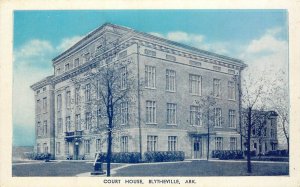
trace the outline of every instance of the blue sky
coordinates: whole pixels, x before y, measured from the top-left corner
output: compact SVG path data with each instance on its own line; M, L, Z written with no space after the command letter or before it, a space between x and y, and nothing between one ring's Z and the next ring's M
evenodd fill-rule
M13 69L14 73L13 94L13 145L32 145L34 142L34 95L29 86L40 79L53 73L51 61L54 57L69 47L85 35L103 24L103 23L108 22L133 28L137 30L145 32L210 51L237 58L245 61L248 65L248 71L257 74L264 70L268 69L272 78L272 73L282 69L287 71L288 63L287 59L288 55L288 41L287 12L284 10L136 10L72 11L14 11L14 36L13 40L14 48L14 62Z

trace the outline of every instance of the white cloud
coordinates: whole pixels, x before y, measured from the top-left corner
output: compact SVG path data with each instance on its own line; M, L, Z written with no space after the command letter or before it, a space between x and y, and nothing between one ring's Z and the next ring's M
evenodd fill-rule
M185 32L179 31L174 31L176 32L171 32L167 33L166 38L173 41L188 43L195 43L193 44L201 43L203 41L204 37L202 35L196 34L190 34Z
M63 39L61 42L56 48L59 52L62 52L66 50L71 47L81 39L83 38L80 36L73 36L75 37L67 38Z
M266 31L262 36L250 41L247 45L243 47L244 51L240 53L240 58L244 60L248 64L248 68L245 71L245 73L251 73L255 77L259 77L263 76L268 79L274 79L275 75L280 71L288 72L288 42L277 37L277 34L283 30L279 28L275 28Z
M149 34L160 37L170 40L186 44L200 49L218 53L221 54L229 54L229 50L228 50L231 45L229 42L222 41L218 42L208 42L204 39L206 38L204 35L192 33L189 33L181 31L172 31L165 34L163 34L155 32L150 32Z
M34 105L34 93L30 86L48 76L53 74L52 65L51 59L64 50L76 43L82 37L76 36L72 37L63 39L57 46L53 46L50 41L35 39L29 41L19 48L15 49L13 61L14 61L14 73L13 84L13 118L14 124L17 124L19 126L26 126L34 128L34 123L35 118L34 113L35 110Z

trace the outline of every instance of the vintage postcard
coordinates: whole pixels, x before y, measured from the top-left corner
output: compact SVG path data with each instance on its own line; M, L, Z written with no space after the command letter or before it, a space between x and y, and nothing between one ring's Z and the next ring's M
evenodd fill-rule
M1 3L1 19L8 27L1 30L1 39L7 42L0 45L6 54L1 61L1 82L3 106L9 105L8 110L2 110L10 119L3 118L1 122L2 139L0 144L6 151L1 154L1 186L61 186L66 184L100 186L168 185L207 186L299 186L299 128L296 120L299 89L296 72L299 62L299 52L295 51L299 35L294 32L299 30L299 18L295 9L300 3L289 1L285 4L267 3L254 6L241 3L237 8L230 3L217 3L213 6L203 2L196 3L180 1L181 5L168 7L155 2L151 7L148 1L137 7L137 2L115 1L107 4L74 2L74 7L70 8L71 2L52 2L25 4L16 1Z

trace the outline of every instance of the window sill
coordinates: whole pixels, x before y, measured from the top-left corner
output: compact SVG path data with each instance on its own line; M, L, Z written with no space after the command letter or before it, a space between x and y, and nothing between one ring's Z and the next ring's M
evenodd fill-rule
M191 93L189 94L192 96L199 96L197 97L203 96L201 94Z
M154 90L158 89L155 87L145 87L145 89Z
M146 125L157 125L159 123L146 123Z
M168 90L166 90L166 92L171 93L176 93L176 91Z
M168 126L177 126L177 124L169 124L167 123Z
M190 126L195 127L198 127L196 128L200 127L199 128L202 127L204 126L202 125L193 125L190 124Z
M228 101L236 102L236 99L228 99Z

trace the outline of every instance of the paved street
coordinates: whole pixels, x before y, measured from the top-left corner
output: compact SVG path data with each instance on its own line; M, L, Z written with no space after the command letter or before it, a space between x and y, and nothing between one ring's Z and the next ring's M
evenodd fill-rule
M112 164L113 171L112 172L113 176L247 176L246 167L246 162L220 161L192 160L190 161L171 163L160 163L128 164ZM34 162L14 163L12 168L13 176L89 176L89 172L91 172L93 168L92 162L61 161L59 162L56 161L47 163L43 162ZM250 175L256 176L279 175L289 175L289 170L288 163L276 162L255 162L252 164L253 168L253 173ZM104 163L104 169L106 169L106 165Z

